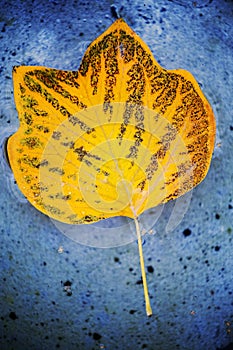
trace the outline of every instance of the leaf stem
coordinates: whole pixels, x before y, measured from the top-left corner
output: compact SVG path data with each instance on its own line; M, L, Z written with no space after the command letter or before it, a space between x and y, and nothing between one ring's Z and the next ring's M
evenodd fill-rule
M146 306L146 310L147 316L151 316L152 314L152 310L151 308L149 296L145 270L144 260L143 256L142 243L140 228L138 218L137 216L134 216L134 220L136 228L138 243L139 253L141 269L142 278L144 291L145 302Z

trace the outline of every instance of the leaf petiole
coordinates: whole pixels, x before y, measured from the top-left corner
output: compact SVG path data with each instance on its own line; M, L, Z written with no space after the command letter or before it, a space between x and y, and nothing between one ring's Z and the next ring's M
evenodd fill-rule
M147 316L151 316L152 314L152 310L151 308L149 296L147 283L145 269L143 253L142 246L142 242L140 228L138 218L139 217L135 216L134 219L137 234L139 253L140 261L142 278L144 291L145 302L146 306L146 310Z

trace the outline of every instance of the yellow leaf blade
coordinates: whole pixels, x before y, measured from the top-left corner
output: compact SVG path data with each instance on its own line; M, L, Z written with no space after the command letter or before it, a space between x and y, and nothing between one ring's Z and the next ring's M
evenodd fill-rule
M213 113L209 104L192 75L184 70L166 71L156 62L147 46L122 19L118 19L88 47L77 72L62 71L44 67L15 67L13 74L15 99L20 121L20 127L17 133L10 137L8 144L9 159L18 185L30 202L39 210L55 219L69 223L89 223L113 216L120 215L133 217L131 206L132 202L138 216L149 208L176 198L190 190L204 178L208 170L214 145L215 131L215 123Z

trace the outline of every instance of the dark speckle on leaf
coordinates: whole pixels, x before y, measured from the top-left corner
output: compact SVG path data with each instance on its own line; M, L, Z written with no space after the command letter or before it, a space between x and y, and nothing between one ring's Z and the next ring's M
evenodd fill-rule
M187 230L186 228L183 232L183 235L186 237L191 235L191 230L187 228Z
M217 220L220 219L220 215L217 213L216 212L215 217Z
M215 246L214 250L215 248L215 251L219 251L221 247L219 246Z

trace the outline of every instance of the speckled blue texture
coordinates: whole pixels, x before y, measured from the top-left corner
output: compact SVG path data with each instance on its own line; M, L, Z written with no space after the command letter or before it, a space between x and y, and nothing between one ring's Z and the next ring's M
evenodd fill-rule
M232 218L233 164L232 160L233 138L233 63L233 1L214 0L210 1L165 1L160 0L134 1L45 1L1 1L0 18L0 74L1 106L0 124L1 146L4 139L18 128L18 120L13 99L12 78L11 72L14 65L43 65L60 69L77 69L86 46L100 34L115 20L114 16L116 9L149 46L158 62L167 69L180 68L187 69L193 73L213 107L216 115L218 132L215 153L207 178L192 192L191 202L181 223L169 233L166 228L175 204L170 202L164 207L155 227L155 235L147 235L143 247L153 314L149 319L145 313L137 244L136 242L120 247L104 249L90 247L76 243L62 234L49 218L40 213L18 194L9 169L1 158L0 184L1 202L0 222L1 232L0 346L0 350L95 349L202 350L233 349L233 243Z

